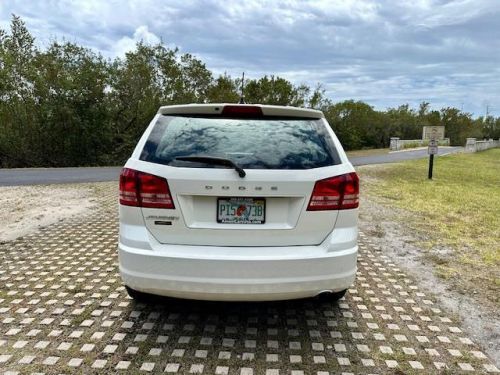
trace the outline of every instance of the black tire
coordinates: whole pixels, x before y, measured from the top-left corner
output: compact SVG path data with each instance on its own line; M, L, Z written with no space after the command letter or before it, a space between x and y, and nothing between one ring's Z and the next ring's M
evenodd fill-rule
M347 289L341 291L332 293L323 293L318 296L319 300L325 302L336 302L342 298L343 298L347 291Z
M133 289L128 286L125 286L127 292L129 296L137 302L144 303L150 302L152 298L151 294L144 293Z

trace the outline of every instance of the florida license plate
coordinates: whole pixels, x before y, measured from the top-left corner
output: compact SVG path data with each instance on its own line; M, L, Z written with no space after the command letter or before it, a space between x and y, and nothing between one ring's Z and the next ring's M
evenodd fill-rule
M233 198L218 198L217 203L217 222L227 224L265 224L265 199L261 198L253 198L235 197Z

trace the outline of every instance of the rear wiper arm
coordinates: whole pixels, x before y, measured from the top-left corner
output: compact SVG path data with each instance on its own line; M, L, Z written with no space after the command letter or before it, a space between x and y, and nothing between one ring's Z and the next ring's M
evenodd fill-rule
M238 173L239 177L243 178L246 176L246 172L239 166L235 163L229 159L215 157L205 156L187 156L183 157L176 157L175 160L191 162L197 162L216 165L220 165L234 168Z

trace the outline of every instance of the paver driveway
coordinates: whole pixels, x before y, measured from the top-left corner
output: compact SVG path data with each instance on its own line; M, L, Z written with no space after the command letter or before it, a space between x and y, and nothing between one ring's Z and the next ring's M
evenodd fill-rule
M454 321L434 303L433 297L424 293L365 236L361 234L359 270L356 284L339 304L308 300L273 303L221 303L191 302L162 299L151 305L139 305L128 298L118 275L116 251L117 229L115 184L99 184L100 208L88 216L60 223L22 239L0 245L0 369L5 373L140 373L155 372L219 374L280 374L395 373L428 373L499 372L490 361L461 330Z

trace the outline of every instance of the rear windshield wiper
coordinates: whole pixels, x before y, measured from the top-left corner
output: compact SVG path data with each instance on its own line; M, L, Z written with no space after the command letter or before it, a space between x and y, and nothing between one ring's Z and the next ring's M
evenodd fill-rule
M243 178L246 176L246 172L239 166L229 159L215 157L205 156L186 156L184 157L176 157L175 160L191 162L197 162L216 165L220 165L234 168L238 173L239 177Z

